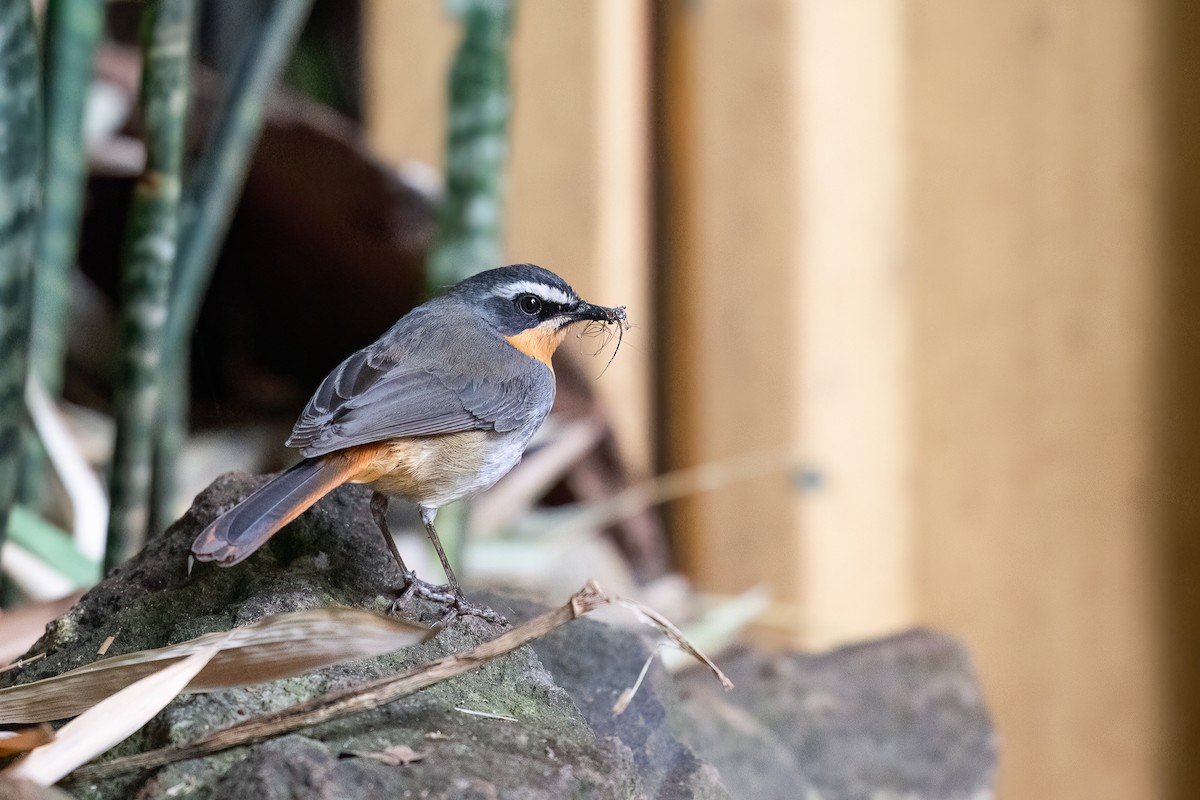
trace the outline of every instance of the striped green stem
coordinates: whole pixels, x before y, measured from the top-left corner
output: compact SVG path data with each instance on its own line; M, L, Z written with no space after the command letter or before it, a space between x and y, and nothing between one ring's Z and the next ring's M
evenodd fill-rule
M30 287L34 262L37 217L41 202L41 122L38 41L29 0L0 0L0 223L0 546L4 540L18 482L25 414L23 396L28 359Z
M195 0L160 0L147 8L143 38L143 68L141 106L146 128L147 164L134 192L121 275L121 358L116 399L117 435L114 450L111 485L112 505L105 562L106 569L120 563L134 553L144 539L148 524L155 430L161 397L161 376L172 270L177 256L185 118L188 104L191 32L195 16Z
M464 32L449 76L445 167L445 194L440 211L438 239L429 258L428 281L431 294L479 271L500 265L504 176L508 150L508 126L511 108L508 55L513 18L513 0L447 0L447 8L458 15Z
M65 360L70 274L76 257L86 174L86 150L83 132L83 117L104 18L104 0L49 0L46 8L43 43L45 129L44 133L45 171L45 195L36 235L37 266L32 297L31 368L53 396L61 390ZM34 436L25 439L25 456L22 472L22 495L26 503L37 504L45 455Z
M83 116L104 17L104 0L48 0L44 38L46 184L44 206L37 230L37 269L33 302L32 367L53 396L60 390L63 373L70 272L76 256L86 170L86 152L83 130Z
M197 320L219 250L237 202L263 125L265 103L284 69L310 11L313 0L274 0L256 31L245 38L231 68L210 142L186 185L179 259L171 291L171 312L168 319L166 362L162 371L165 395L159 429L156 437L154 518L158 525L171 521L176 490L176 470L186 433L189 338Z

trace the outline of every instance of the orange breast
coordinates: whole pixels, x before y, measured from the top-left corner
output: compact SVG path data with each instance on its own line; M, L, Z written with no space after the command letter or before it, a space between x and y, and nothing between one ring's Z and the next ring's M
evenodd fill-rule
M566 327L555 329L549 326L539 326L505 338L510 344L526 355L541 362L550 367L552 356L564 339L566 332Z

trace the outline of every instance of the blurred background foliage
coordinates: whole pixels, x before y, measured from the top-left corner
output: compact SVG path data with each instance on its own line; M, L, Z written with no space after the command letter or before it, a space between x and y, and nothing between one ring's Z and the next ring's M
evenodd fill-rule
M4 358L3 469L0 541L11 531L2 580L34 598L54 597L65 588L81 588L125 559L175 518L181 507L179 473L192 412L192 341L259 141L273 88L282 80L292 88L297 127L310 126L381 183L390 182L348 135L359 111L357 17L340 4L295 0L125 3L49 0L36 22L29 2L8 3L8 38L23 45L6 51L7 99L5 129L23 134L8 140L3 185L12 215L0 332ZM404 244L411 256L387 267L406 291L386 304L392 319L417 300L411 280L430 251L429 293L498 262L507 129L507 52L512 3L466 0L446 7L462 21L462 47L447 82L448 111L456 121L447 141L448 187L435 213L432 198L407 189L397 212L396 187L384 187L387 195L366 198L384 215L406 215L402 225L423 230ZM55 418L64 395L78 402L67 368L81 359L98 384L86 387L84 402L113 420L114 444L106 472L108 500L81 464L96 460ZM108 350L80 340L72 313L89 304L111 323L100 339ZM377 312L346 340L336 341L303 379L311 380L335 353L386 327ZM26 353L30 388L42 413L24 412ZM280 263L281 277L302 281L308 277ZM426 233L436 212L438 234ZM48 418L49 433L33 423ZM223 369L209 360L198 369Z

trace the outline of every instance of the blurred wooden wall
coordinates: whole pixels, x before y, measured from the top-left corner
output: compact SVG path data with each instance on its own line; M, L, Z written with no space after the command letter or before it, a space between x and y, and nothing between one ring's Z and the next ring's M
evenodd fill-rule
M511 254L556 266L603 302L628 301L646 327L621 378L603 377L621 415L631 387L636 399L622 430L645 463L678 468L760 452L776 469L676 505L677 551L681 564L704 590L732 593L761 582L775 599L761 626L766 637L816 647L923 623L961 636L975 657L1000 733L1000 798L1188 798L1200 796L1198 657L1200 647L1200 494L1200 91L1199 10L1183 0L667 0L663 2L524 0L519 9ZM455 37L434 1L370 0L368 32L373 139L393 157L439 161L442 78Z
M663 341L665 458L673 467L716 463L753 453L775 462L780 449L790 453L795 466L687 499L676 507L679 554L686 570L709 591L732 593L763 583L775 601L763 622L777 639L819 646L893 631L914 620L907 482L907 329L903 239L900 3L894 0L801 3L755 0L665 4L660 29L659 93L662 135Z
M978 662L1001 730L1003 798L1155 798L1169 796L1163 751L1168 740L1163 652L1161 536L1161 443L1156 425L1164 371L1162 301L1164 265L1159 141L1159 83L1154 4L1109 0L944 3L928 0L909 4L912 229L915 513L920 618L963 635Z
M524 0L519 4L512 46L511 81L517 108L512 119L504 250L509 262L533 262L558 272L584 297L604 305L626 305L631 323L618 358L604 372L605 359L591 359L596 340L569 341L563 346L575 349L596 381L597 392L607 401L623 453L642 475L652 468L650 416L653 396L650 368L656 324L651 302L649 117L650 9L636 0L572 3L555 0ZM365 101L369 138L380 153L399 163L415 161L440 168L444 143L445 78L457 44L457 26L443 12L442 0L369 0L363 4Z

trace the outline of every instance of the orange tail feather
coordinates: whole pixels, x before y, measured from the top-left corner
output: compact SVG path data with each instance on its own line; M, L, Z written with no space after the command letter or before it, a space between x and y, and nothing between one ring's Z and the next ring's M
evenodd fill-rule
M238 563L255 552L278 531L351 476L355 468L352 460L335 456L305 460L277 476L213 522L193 542L192 551L200 561L216 561L220 566L227 567Z

